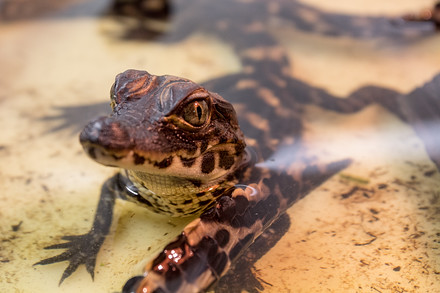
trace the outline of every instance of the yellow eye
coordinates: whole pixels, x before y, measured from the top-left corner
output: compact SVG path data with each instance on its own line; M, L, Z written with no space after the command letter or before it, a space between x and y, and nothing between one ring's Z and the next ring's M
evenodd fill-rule
M198 101L194 101L185 106L183 110L183 114L182 116L185 121L193 126L197 127L201 126L207 121L209 112L208 106L205 100L199 100Z
M111 88L110 93L111 107L113 111L116 106L115 88L115 83L114 83Z

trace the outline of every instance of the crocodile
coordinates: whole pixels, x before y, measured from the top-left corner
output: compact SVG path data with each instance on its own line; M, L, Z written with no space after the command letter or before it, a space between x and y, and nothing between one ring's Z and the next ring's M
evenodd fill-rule
M188 225L177 240L166 247L163 252L152 264L153 271L148 274L149 278L140 282L141 292L148 292L165 288L170 292L188 292L204 290L224 275L234 259L248 246L291 205L334 174L348 165L349 159L321 165L300 156L300 141L298 137L285 137L283 142L266 137L267 141L265 148L251 142L247 146L232 105L220 96L187 79L173 76L154 76L145 71L127 70L117 76L111 91L112 115L101 117L89 123L80 134L80 141L87 154L97 162L107 166L118 167L122 170L104 183L93 226L87 234L63 237L67 242L46 247L50 249L69 249L60 255L43 260L37 264L47 264L68 260L69 264L61 278L60 283L77 269L80 264L85 264L89 273L93 276L97 253L109 231L112 221L112 213L116 198L132 201L157 213L179 217L202 212L201 216ZM266 166L269 150L280 144L288 149L295 165ZM278 107L281 116L285 117L288 129L297 129L300 123L292 112L284 112ZM153 272L166 276L165 283L150 285ZM133 281L140 279L136 277L125 285L123 292L130 292ZM259 98L269 103L271 96L263 95Z

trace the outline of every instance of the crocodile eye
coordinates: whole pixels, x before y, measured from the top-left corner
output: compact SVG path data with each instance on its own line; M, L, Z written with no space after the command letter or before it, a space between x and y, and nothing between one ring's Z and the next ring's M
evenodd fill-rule
M198 100L192 102L185 106L183 110L183 114L182 116L185 121L191 125L197 127L201 126L207 121L208 117L208 106L205 100Z
M116 105L115 89L115 83L114 83L111 88L110 93L111 107L114 111L114 109Z

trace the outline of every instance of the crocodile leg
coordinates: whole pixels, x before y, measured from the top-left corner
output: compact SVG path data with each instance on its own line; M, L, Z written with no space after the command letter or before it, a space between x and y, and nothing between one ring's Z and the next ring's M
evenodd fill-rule
M75 235L63 236L62 239L68 241L66 242L45 247L45 249L67 249L66 251L56 256L41 260L33 265L42 265L51 264L68 260L69 264L65 270L60 280L59 285L76 270L81 264L85 265L87 270L93 279L96 260L97 255L105 239L109 232L113 217L113 210L116 196L122 193L121 187L119 184L119 173L109 179L103 184L99 201L92 228L86 234L80 235Z

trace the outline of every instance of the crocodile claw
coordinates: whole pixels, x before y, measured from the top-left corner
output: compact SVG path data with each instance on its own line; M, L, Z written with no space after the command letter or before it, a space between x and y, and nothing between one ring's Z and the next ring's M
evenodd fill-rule
M59 285L74 272L75 272L80 265L84 264L88 273L94 278L94 270L96 262L96 258L103 241L103 237L99 237L99 236L89 232L89 233L83 235L67 236L62 237L63 240L67 240L68 242L53 245L45 247L44 249L68 249L68 250L56 256L41 260L33 265L45 265L65 261L69 261L69 265L64 271L59 283Z

